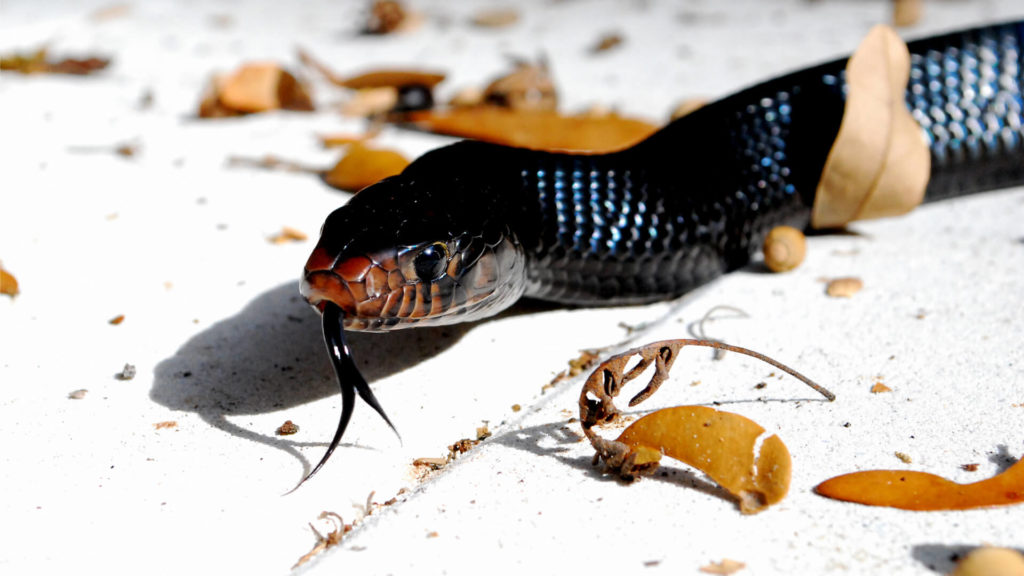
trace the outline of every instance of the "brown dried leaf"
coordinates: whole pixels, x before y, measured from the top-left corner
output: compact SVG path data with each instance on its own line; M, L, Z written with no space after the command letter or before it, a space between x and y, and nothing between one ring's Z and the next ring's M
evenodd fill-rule
M842 298L849 298L858 292L863 288L863 282L858 278L850 277L831 279L826 286L826 294L831 297Z
M634 450L637 465L658 461L663 454L699 469L737 498L742 512L752 514L780 501L788 491L791 474L791 458L787 448L776 435L765 437L765 429L746 417L701 406L680 406L656 411L634 422L616 439ZM761 439L758 453L753 452Z
M408 160L397 151L385 149L373 149L360 144L355 144L350 147L348 151L334 167L324 175L324 180L333 187L348 191L355 192L384 178L398 174L409 164Z
M613 33L607 33L601 36L591 49L590 52L594 54L605 52L610 50L622 44L624 40L621 34L612 32Z
M890 392L893 390L881 382L877 382L871 387L870 392L874 394Z
M670 116L672 121L690 114L706 105L709 101L704 98L690 98L682 101L675 107Z
M48 60L46 47L31 53L21 53L0 57L0 71L10 71L25 74L49 73L54 74L87 75L106 68L110 62L109 58L89 57L82 59L69 58L55 61Z
M154 424L154 428L158 430L175 428L179 425L176 421L163 421Z
M711 562L708 564L699 568L699 571L704 573L720 575L730 575L746 567L745 563L729 559L724 559L720 562Z
M296 434L299 430L299 426L294 423L290 420L286 420L284 423L275 430L275 433L280 436L292 435Z
M15 277L0 266L0 294L6 295L13 298L19 294L19 286Z
M519 12L513 8L483 9L474 15L471 21L475 26L486 28L501 28L510 26L519 21Z
M228 75L213 78L202 95L199 110L199 118L212 118L262 112L277 109L308 111L313 110L312 101L307 88L290 73L275 63L269 62L244 63L238 70Z
M445 79L445 74L415 70L391 69L393 70L377 70L364 73L339 80L338 84L343 87L356 90L385 87L400 88L410 86L423 86L431 89Z
M545 62L540 63L518 62L514 71L491 82L484 90L484 99L486 103L515 110L546 111L556 111L558 106L558 99L553 80Z
M1009 505L1024 502L1024 458L1002 473L988 479L968 484L959 484L930 473L898 470L877 470L857 472L834 477L818 485L815 489L818 494L829 498L874 506L882 506L910 510L928 511L941 510L961 510L982 507Z
M482 106L442 111L413 112L408 119L418 127L435 133L469 138L513 146L542 150L562 150L578 152L601 153L624 149L633 145L654 133L657 127L645 121L623 117L613 114L599 117L585 116L565 116L549 111L515 111L493 106Z
M894 26L901 27L912 26L920 20L923 10L923 0L892 0L892 22Z
M108 322L109 324L114 325L119 325L124 322L125 316L121 314L111 318Z
M372 4L364 30L367 34L387 34L400 29L407 18L407 13L402 3L394 0L375 0Z
M847 84L849 91L840 128L829 154L818 185L812 212L812 226L816 228L840 227L854 220L900 215L910 211L922 201L930 172L930 156L927 145L920 135L920 127L910 114L903 100L910 69L910 57L907 47L891 28L879 25L871 29L847 64Z
M301 231L284 225L279 233L268 237L268 241L273 244L282 244L290 242L299 242L307 240L307 235Z

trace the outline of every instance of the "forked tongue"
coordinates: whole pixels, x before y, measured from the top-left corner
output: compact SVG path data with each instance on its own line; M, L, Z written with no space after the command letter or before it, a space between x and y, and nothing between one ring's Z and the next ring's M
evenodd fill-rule
M396 429L386 414L354 362L344 337L343 323L344 311L334 303L327 302L322 313L322 327L324 342L339 384L342 400L342 412L335 434L324 456L306 477L297 485L296 489L316 474L325 464L339 444L353 413L356 393L379 414L393 431L401 438Z

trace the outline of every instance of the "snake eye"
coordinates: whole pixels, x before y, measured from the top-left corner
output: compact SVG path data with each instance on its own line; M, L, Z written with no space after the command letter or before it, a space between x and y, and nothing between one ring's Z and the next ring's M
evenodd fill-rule
M441 242L435 242L422 249L414 258L413 265L416 274L420 281L428 282L436 279L443 275L447 267L448 253L447 245Z

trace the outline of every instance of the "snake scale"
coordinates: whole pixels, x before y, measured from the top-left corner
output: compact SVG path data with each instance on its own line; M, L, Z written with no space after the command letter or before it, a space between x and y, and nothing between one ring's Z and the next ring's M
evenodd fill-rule
M460 142L425 154L398 175L367 187L328 217L304 270L301 293L323 315L324 336L342 388L343 414L329 450L307 479L322 466L340 440L351 415L356 392L387 420L345 347L342 328L375 331L470 321L496 314L524 296L580 306L641 303L674 297L750 262L770 230L778 224L806 228L827 156L840 128L847 94L845 58L776 78L719 100L675 121L634 147L613 153L586 155L520 149L473 141ZM911 70L905 101L930 147L931 171L925 202L1024 183L1024 99L1024 20L951 33L909 43Z

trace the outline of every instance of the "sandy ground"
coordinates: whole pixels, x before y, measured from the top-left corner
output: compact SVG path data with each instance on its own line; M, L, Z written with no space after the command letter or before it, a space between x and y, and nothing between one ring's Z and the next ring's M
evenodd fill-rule
M284 574L318 542L309 524L326 533L325 510L357 524L342 542L297 570L304 573L549 573L590 570L688 574L724 557L747 563L741 574L925 574L950 570L951 556L979 543L1024 547L1020 508L918 513L837 503L815 495L811 488L832 475L869 468L922 469L965 483L992 476L1024 453L1024 307L1024 190L1016 188L920 208L904 218L854 224L848 234L811 237L807 261L793 273L772 276L754 264L670 304L598 310L521 305L497 318L471 325L352 337L353 353L402 435L401 443L365 405L359 405L345 441L320 475L296 492L283 497L319 458L334 429L340 404L319 336L318 319L297 294L297 279L313 241L274 246L266 239L286 225L315 236L325 215L349 198L311 176L228 166L229 157L272 154L327 168L339 153L320 149L315 134L360 131L364 122L335 113L345 94L314 78L317 112L268 114L211 122L193 118L200 92L209 75L254 59L272 59L297 69L296 46L308 48L345 74L386 65L445 70L442 98L506 71L509 56L548 57L567 111L599 104L661 122L682 98L721 96L759 79L846 53L873 24L890 19L887 2L520 2L520 22L498 31L474 28L468 18L487 3L410 2L424 17L418 30L383 38L358 35L364 5L338 2L135 2L97 17L109 3L6 1L0 6L0 52L47 46L59 56L98 53L114 59L110 69L89 78L0 76L0 260L22 285L18 298L0 297L0 572L7 574L182 573ZM654 405L712 404L750 417L784 439L795 460L791 493L782 503L757 516L742 516L729 496L693 468L667 462L663 474L628 486L601 474L574 418L583 376L544 388L579 352L689 336L694 323L720 304L743 309L745 318L722 311L705 327L713 337L768 353L834 390L839 399L831 404L765 365L731 354L716 362L707 350L686 351ZM1019 1L928 2L922 22L901 32L907 37L1024 15ZM487 425L493 436L439 472L427 474L413 459L445 457L449 445ZM387 128L378 140L413 157L450 139ZM851 299L826 298L821 278L858 276L866 287ZM622 46L595 57L588 49L607 31L622 34ZM301 426L295 436L274 435L285 419ZM114 378L128 362L138 369L132 381ZM122 143L137 147L130 159L111 152ZM878 381L893 392L870 394Z

